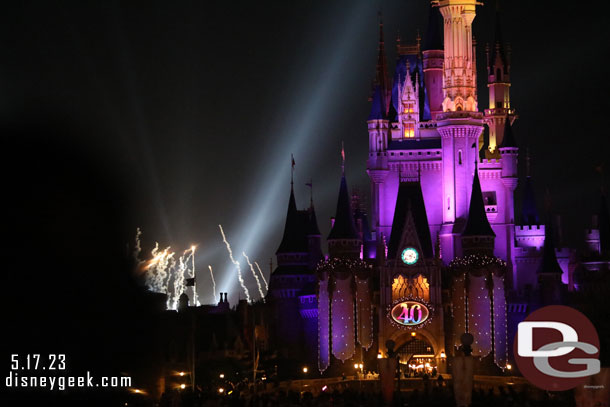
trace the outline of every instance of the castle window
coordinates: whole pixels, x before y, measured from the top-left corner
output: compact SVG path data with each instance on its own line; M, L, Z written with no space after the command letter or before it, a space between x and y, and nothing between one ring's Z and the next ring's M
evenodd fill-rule
M491 205L497 205L496 194L496 192L494 191L485 191L487 192L483 192L483 197L484 203L486 206Z
M429 285L427 278L420 274L412 279L399 275L393 279L392 288L392 301L407 297L428 301L430 300Z
M413 113L414 111L414 106L413 102L406 102L404 106L404 113Z
M462 165L462 150L459 150L458 153L458 164L461 165Z
M404 123L404 138L413 138L414 136L414 123Z

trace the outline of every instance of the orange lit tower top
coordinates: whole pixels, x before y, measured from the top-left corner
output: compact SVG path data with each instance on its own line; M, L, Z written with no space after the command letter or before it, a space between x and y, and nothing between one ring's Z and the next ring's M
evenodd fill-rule
M432 0L433 5L437 5L444 19L444 89L443 111L477 111L476 80L476 66L474 52L472 32L472 23L476 15L476 6L483 4L475 0Z

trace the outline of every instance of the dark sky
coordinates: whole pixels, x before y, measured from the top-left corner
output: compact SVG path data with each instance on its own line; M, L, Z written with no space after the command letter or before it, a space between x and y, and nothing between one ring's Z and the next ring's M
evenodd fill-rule
M305 183L312 179L321 232L327 235L339 185L341 140L345 141L348 184L369 190L365 166L368 145L366 127L369 94L375 70L377 47L377 10L383 8L388 59L393 70L395 36L399 29L404 41L413 42L418 29L425 34L428 0L322 1L257 1L132 1L64 2L28 1L5 3L0 17L0 117L5 137L29 136L17 151L5 151L6 158L21 160L47 145L46 166L60 165L79 174L84 163L117 189L103 198L113 203L121 215L118 227L103 240L92 239L92 256L103 256L109 249L130 243L137 227L142 227L145 250L150 251L155 241L180 251L198 243L197 267L202 302L212 301L206 265L215 267L218 290L229 291L233 303L239 292L235 270L230 264L217 227L222 224L238 258L243 250L268 273L268 262L280 242L289 190L291 152L296 160L295 187L298 207L306 207L310 196ZM605 64L610 30L597 1L567 8L559 2L505 1L503 19L504 37L512 46L512 102L520 117L514 130L521 146L529 146L539 207L543 207L544 189L550 189L556 212L563 216L565 242L577 245L599 203L600 177L593 168L608 159L607 111L609 89ZM494 1L480 8L473 28L479 44L479 63L484 66L484 43L492 39ZM80 188L100 180L81 177L65 198L67 208L79 204ZM485 75L480 70L479 107L487 106ZM43 212L55 210L40 193L35 206ZM5 176L28 182L21 165ZM253 279L242 260L242 269L251 292L255 293ZM43 175L49 168L27 166ZM100 223L83 221L75 229Z

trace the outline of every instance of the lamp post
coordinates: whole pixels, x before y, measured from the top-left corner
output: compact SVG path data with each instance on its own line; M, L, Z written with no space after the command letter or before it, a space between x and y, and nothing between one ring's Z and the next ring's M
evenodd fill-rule
M305 379L307 378L308 368L307 366L304 366L302 369L303 374ZM304 390L305 384L302 381L301 392L305 391Z

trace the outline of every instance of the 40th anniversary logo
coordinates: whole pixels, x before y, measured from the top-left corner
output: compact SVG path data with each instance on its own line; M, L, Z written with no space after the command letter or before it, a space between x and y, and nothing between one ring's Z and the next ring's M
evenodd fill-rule
M578 311L570 307L557 305L540 308L528 316L523 322L519 323L517 334L514 341L514 353L517 365L523 376L533 384L543 389L553 391L560 391L572 389L584 383L588 377L600 373L599 348L599 338L595 327L587 317Z

